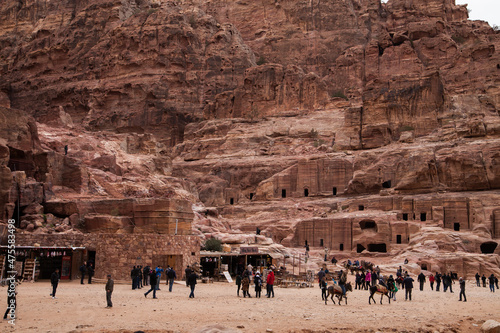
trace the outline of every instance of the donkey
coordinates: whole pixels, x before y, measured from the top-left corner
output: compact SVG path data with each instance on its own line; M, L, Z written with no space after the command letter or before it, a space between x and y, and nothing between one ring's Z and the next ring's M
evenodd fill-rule
M381 295L380 304L382 304L382 300L384 295L387 296L390 305L391 296L390 298L389 294L389 290L385 286L381 285L370 286L369 291L370 291L369 304L371 304L371 299L373 299L375 305L377 303L373 297L373 295L376 293L380 293Z
M345 298L345 303L347 306L347 291L353 292L352 291L352 286L350 282L349 281L346 285L345 283L346 294L345 296L343 295L341 287L337 285L329 286L328 289L328 293L325 299L325 304L326 306L327 302L329 295L330 297L334 304L335 304L335 302L333 298L334 294L338 299L338 304L341 305L340 301L341 303L342 298Z

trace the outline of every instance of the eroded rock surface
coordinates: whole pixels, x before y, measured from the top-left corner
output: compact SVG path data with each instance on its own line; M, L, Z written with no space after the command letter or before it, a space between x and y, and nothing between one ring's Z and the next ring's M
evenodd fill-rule
M320 259L324 247L339 258L361 256L391 264L410 258L416 269L455 271L473 275L476 270L499 273L500 210L500 55L500 34L484 22L468 20L466 5L456 6L454 0L389 0L385 5L377 0L321 1L109 1L37 1L5 1L0 4L0 217L4 222L18 213L20 227L27 232L46 233L110 232L115 233L171 232L172 223L159 224L155 212L175 211L178 217L194 222L190 231L201 238L216 237L235 247L249 243L290 254L302 253L306 241L312 246L311 253Z

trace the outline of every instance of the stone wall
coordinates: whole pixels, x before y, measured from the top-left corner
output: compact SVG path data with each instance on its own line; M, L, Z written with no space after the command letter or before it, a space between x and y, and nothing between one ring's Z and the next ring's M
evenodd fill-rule
M335 250L343 250L350 251L352 244L352 225L350 219L328 219L319 218L315 219L303 221L298 224L292 242L293 246L304 246L306 241L312 247L326 247Z
M89 251L96 251L95 268L95 278L104 279L107 274L111 274L115 280L130 280L130 271L134 265L155 266L162 263L162 258L175 255L178 259L175 267L179 278L183 277L185 266L200 262L200 241L198 237L192 236L172 236L153 234L39 234L19 233L16 238L17 246L32 246L36 243L43 247L55 246L62 247L84 247ZM74 279L78 273L78 267L85 258L81 259L75 256L73 260L81 261L77 263L73 262L72 278Z
M398 219L406 221L435 222L442 221L445 228L452 229L457 228L460 230L469 230L473 228L471 217L472 212L470 208L469 199L465 197L448 197L432 196L428 197L424 196L407 197L399 196L393 196L389 197L381 197L377 199L356 199L343 204L343 208L347 209L349 212L353 212L363 210L369 210L394 211L399 212Z
M307 160L303 159L293 166L263 182L259 186L257 190L257 198L262 199L266 199L292 197L302 197L324 195L333 195L342 194L346 188L353 175L353 167L351 163L345 160L339 159L323 159Z
M138 200L134 201L134 223L135 225L134 232L141 233L155 232L165 234L191 235L191 223L193 219L193 214L190 202L184 200L166 199L154 199Z

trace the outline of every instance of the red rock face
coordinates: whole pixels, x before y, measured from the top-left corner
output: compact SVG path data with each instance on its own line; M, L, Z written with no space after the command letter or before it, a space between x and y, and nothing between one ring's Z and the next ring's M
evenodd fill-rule
M500 73L500 34L482 21L467 21L467 6L456 6L453 0L390 0L386 5L377 0L327 1L216 1L195 3L162 1L5 1L0 4L0 138L0 205L2 221L14 214L17 194L23 193L24 228L34 231L54 224L54 232L72 232L87 225L87 231L142 232L172 229L155 223L131 227L134 206L141 198L179 200L195 211L193 232L202 238L215 236L235 245L252 241L262 245L274 242L299 249L307 239L315 248L326 246L336 251L398 252L403 245L410 253L419 253L419 244L428 244L437 265L442 270L460 265L440 258L439 251L463 251L480 253L498 240L500 172L500 91L498 84ZM460 241L432 236L432 229L447 234L458 229ZM171 208L151 205L144 216L153 218ZM248 234L258 227L263 231L259 239Z

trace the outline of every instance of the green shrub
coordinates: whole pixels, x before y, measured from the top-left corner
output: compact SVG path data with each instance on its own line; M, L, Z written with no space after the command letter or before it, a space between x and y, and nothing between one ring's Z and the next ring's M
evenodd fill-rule
M261 65L265 64L267 62L265 58L263 56L259 56L261 57L257 60L256 64L260 66Z
M220 240L215 238L211 238L206 240L203 249L209 251L222 251L222 245Z

